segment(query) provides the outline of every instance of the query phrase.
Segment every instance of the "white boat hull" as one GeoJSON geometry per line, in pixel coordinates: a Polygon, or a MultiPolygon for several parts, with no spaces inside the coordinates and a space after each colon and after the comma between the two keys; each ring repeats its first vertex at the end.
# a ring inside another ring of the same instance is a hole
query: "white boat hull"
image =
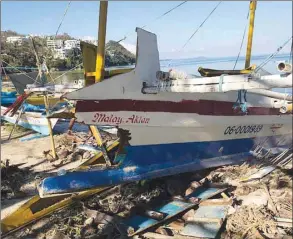
{"type": "MultiPolygon", "coordinates": [[[[44,116],[40,113],[26,112],[21,115],[21,116],[17,124],[18,125],[23,127],[27,129],[30,129],[39,133],[43,135],[49,135],[49,131],[48,122],[45,116],[44,116]]],[[[6,112],[7,107],[1,106],[1,119],[2,119],[13,124],[15,124],[16,121],[20,112],[18,109],[17,113],[12,116],[4,115],[5,110],[6,112]]],[[[52,127],[53,129],[56,124],[58,120],[59,119],[50,119],[52,127]]]]}

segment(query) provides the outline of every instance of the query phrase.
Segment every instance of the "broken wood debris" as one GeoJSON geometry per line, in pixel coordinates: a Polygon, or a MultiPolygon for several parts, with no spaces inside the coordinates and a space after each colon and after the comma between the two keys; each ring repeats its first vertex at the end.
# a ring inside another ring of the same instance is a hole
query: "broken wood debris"
{"type": "MultiPolygon", "coordinates": [[[[73,207],[56,212],[49,217],[47,222],[42,226],[42,230],[32,227],[21,234],[30,237],[37,235],[46,235],[42,238],[54,238],[53,235],[57,235],[61,238],[126,238],[130,236],[141,239],[150,238],[190,239],[195,238],[214,238],[220,234],[222,238],[284,238],[292,234],[292,172],[288,169],[284,169],[277,167],[269,173],[255,181],[241,181],[242,177],[251,175],[261,169],[263,165],[251,164],[238,165],[222,167],[203,173],[201,180],[197,171],[197,182],[190,175],[190,181],[184,183],[171,177],[149,181],[132,183],[118,186],[94,195],[85,200],[77,201],[73,207]],[[172,183],[179,181],[178,186],[172,183]],[[165,182],[171,182],[172,187],[165,182]]],[[[86,141],[77,142],[73,143],[81,145],[86,141]]],[[[77,146],[72,147],[77,150],[77,146]]]]}

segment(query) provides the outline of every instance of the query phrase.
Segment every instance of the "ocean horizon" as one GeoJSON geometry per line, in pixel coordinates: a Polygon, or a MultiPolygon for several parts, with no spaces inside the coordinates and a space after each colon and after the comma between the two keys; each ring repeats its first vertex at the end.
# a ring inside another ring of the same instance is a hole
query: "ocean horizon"
{"type": "MultiPolygon", "coordinates": [[[[160,63],[162,70],[175,69],[186,72],[188,74],[199,75],[198,70],[199,67],[221,70],[232,70],[234,67],[237,57],[238,56],[232,57],[198,57],[183,59],[166,59],[160,60],[160,63]]],[[[266,64],[263,68],[266,71],[271,74],[278,74],[277,65],[279,61],[290,61],[290,52],[285,54],[278,54],[266,64]]],[[[270,55],[267,54],[263,55],[256,55],[251,57],[251,65],[255,64],[258,66],[262,64],[270,55]]],[[[236,70],[243,69],[245,68],[245,56],[240,56],[235,67],[236,70]]]]}

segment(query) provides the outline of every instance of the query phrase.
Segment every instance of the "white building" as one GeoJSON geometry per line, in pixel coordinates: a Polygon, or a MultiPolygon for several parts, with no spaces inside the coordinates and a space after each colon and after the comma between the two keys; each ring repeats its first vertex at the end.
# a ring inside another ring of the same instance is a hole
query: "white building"
{"type": "Polygon", "coordinates": [[[10,36],[12,37],[7,37],[6,42],[11,43],[18,43],[18,45],[21,45],[23,42],[28,40],[28,39],[27,37],[17,36],[10,36]]]}
{"type": "Polygon", "coordinates": [[[79,48],[80,50],[80,41],[78,40],[66,40],[64,43],[64,48],[67,50],[74,48],[79,48]]]}
{"type": "Polygon", "coordinates": [[[66,52],[64,48],[58,48],[60,49],[57,48],[55,49],[54,50],[54,58],[57,59],[55,58],[64,59],[66,58],[66,52]]]}
{"type": "Polygon", "coordinates": [[[54,49],[58,49],[63,48],[63,40],[47,40],[47,47],[54,49]]]}
{"type": "Polygon", "coordinates": [[[31,34],[28,36],[34,37],[43,38],[43,39],[47,37],[46,35],[42,34],[31,34]]]}

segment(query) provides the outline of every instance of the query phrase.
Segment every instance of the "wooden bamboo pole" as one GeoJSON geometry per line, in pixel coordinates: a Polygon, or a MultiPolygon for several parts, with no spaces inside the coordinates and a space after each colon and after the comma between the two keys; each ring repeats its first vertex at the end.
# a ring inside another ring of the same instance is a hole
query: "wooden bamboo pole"
{"type": "MultiPolygon", "coordinates": [[[[50,135],[51,149],[53,154],[53,158],[55,159],[59,158],[58,157],[56,153],[55,144],[54,140],[53,135],[52,125],[50,120],[51,119],[47,118],[48,126],[50,135]]],[[[47,95],[45,92],[44,96],[44,100],[46,112],[47,117],[49,114],[49,104],[47,95]]]]}
{"type": "Polygon", "coordinates": [[[24,106],[21,106],[21,109],[17,118],[10,133],[8,138],[6,139],[9,140],[10,140],[11,137],[16,127],[16,126],[18,123],[22,115],[24,110],[24,106]]]}
{"type": "Polygon", "coordinates": [[[91,125],[90,128],[91,131],[96,141],[98,146],[100,147],[104,158],[107,165],[107,166],[111,166],[111,162],[108,156],[106,148],[104,146],[101,135],[99,131],[96,126],[91,125]]]}
{"type": "Polygon", "coordinates": [[[95,82],[99,82],[104,79],[104,74],[105,54],[105,47],[106,33],[107,15],[108,1],[100,1],[99,21],[98,38],[97,56],[96,59],[96,67],[95,82]]]}
{"type": "Polygon", "coordinates": [[[248,39],[246,55],[245,66],[245,68],[248,68],[250,65],[251,56],[252,46],[253,35],[254,27],[255,13],[257,2],[254,0],[252,1],[250,1],[250,15],[249,24],[248,39]]]}

